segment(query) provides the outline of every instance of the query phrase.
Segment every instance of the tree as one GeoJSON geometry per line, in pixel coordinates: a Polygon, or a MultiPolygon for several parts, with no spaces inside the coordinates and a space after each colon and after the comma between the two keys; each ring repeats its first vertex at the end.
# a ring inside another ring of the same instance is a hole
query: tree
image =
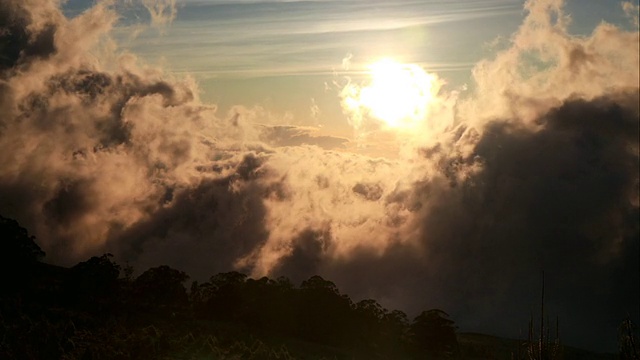
{"type": "Polygon", "coordinates": [[[236,271],[232,271],[230,272],[220,273],[211,277],[210,280],[211,284],[220,289],[228,287],[235,287],[242,286],[247,279],[247,275],[236,271]]]}
{"type": "Polygon", "coordinates": [[[640,345],[638,341],[637,332],[635,326],[629,317],[621,323],[619,328],[618,335],[618,339],[619,351],[620,359],[625,360],[640,360],[640,345]]]}
{"type": "Polygon", "coordinates": [[[364,299],[354,305],[354,312],[355,328],[358,329],[354,332],[358,342],[366,347],[373,348],[380,346],[382,321],[388,312],[387,309],[383,308],[378,302],[372,299],[364,299]]]}
{"type": "Polygon", "coordinates": [[[234,271],[217,274],[211,277],[209,282],[200,285],[201,295],[204,302],[201,314],[208,318],[226,321],[232,321],[239,320],[245,301],[243,294],[247,275],[234,271]]]}
{"type": "Polygon", "coordinates": [[[318,291],[330,293],[335,294],[339,294],[339,291],[336,285],[332,282],[324,279],[320,276],[316,275],[311,277],[307,280],[303,281],[300,287],[301,289],[306,290],[318,291]]]}
{"type": "Polygon", "coordinates": [[[188,303],[188,298],[184,282],[190,277],[185,273],[165,265],[151,268],[146,271],[136,278],[133,284],[133,290],[136,295],[138,303],[148,309],[175,311],[184,306],[188,303]]]}
{"type": "Polygon", "coordinates": [[[69,301],[86,310],[97,311],[103,311],[105,307],[113,305],[117,297],[118,281],[120,273],[120,266],[111,260],[113,254],[104,254],[99,257],[91,257],[88,261],[81,262],[71,268],[69,277],[66,283],[66,293],[69,301]]]}
{"type": "Polygon", "coordinates": [[[424,311],[416,317],[410,327],[414,344],[419,351],[438,356],[452,356],[458,351],[458,346],[454,321],[449,319],[449,315],[444,311],[437,309],[424,311]]]}
{"type": "Polygon", "coordinates": [[[0,282],[3,286],[6,293],[10,293],[27,285],[29,279],[32,279],[35,265],[46,255],[35,242],[35,237],[29,235],[26,229],[20,226],[18,222],[12,219],[6,218],[0,215],[0,282]]]}
{"type": "Polygon", "coordinates": [[[35,237],[29,235],[26,229],[20,226],[16,220],[6,218],[0,215],[0,260],[3,267],[8,264],[12,267],[17,265],[32,264],[42,259],[46,255],[35,242],[35,237]]]}
{"type": "Polygon", "coordinates": [[[301,336],[307,340],[330,345],[343,345],[349,341],[353,334],[349,333],[348,325],[352,310],[352,301],[345,295],[341,295],[337,287],[333,282],[326,280],[319,276],[314,276],[302,282],[299,292],[298,301],[298,331],[301,336]]]}
{"type": "Polygon", "coordinates": [[[382,338],[386,340],[385,345],[387,346],[387,350],[396,353],[406,350],[405,346],[408,341],[409,335],[409,321],[406,314],[399,310],[393,310],[385,314],[383,319],[382,338]]]}
{"type": "Polygon", "coordinates": [[[552,340],[548,325],[545,321],[545,291],[544,272],[542,272],[541,304],[539,335],[537,339],[535,338],[534,329],[534,319],[532,313],[529,325],[528,340],[526,344],[526,359],[533,360],[549,360],[558,359],[562,357],[559,336],[559,329],[558,320],[556,317],[556,335],[555,340],[552,340]]]}

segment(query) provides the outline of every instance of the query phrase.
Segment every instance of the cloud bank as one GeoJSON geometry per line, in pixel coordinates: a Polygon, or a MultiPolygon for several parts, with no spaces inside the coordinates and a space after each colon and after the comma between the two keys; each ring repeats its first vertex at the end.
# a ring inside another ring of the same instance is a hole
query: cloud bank
{"type": "MultiPolygon", "coordinates": [[[[468,96],[441,93],[421,126],[408,133],[383,134],[374,128],[356,146],[376,146],[384,137],[399,151],[392,157],[371,157],[353,150],[345,139],[316,136],[311,130],[299,127],[258,125],[246,114],[220,119],[214,106],[199,102],[197,85],[189,79],[175,79],[159,69],[141,64],[131,53],[113,52],[109,34],[119,18],[112,5],[101,2],[73,19],[63,17],[57,1],[7,1],[0,2],[0,214],[15,218],[34,233],[51,262],[69,265],[101,252],[110,252],[142,269],[164,263],[179,268],[200,279],[232,268],[258,276],[286,275],[297,281],[319,273],[356,298],[374,297],[387,306],[412,312],[433,307],[445,308],[463,329],[513,335],[525,330],[530,312],[536,305],[541,270],[547,273],[549,311],[568,325],[564,337],[569,344],[599,349],[613,349],[618,322],[629,312],[638,319],[639,104],[638,34],[603,22],[587,37],[575,37],[566,32],[570,19],[559,0],[527,1],[525,20],[506,49],[474,66],[475,87],[468,96]]],[[[173,1],[145,2],[145,6],[166,20],[176,16],[173,1]]]]}

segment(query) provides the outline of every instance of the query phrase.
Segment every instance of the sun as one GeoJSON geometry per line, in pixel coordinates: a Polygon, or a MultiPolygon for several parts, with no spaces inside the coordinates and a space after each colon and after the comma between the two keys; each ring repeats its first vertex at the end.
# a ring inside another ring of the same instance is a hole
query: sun
{"type": "Polygon", "coordinates": [[[426,118],[429,105],[435,97],[436,77],[415,64],[402,64],[386,57],[368,66],[369,81],[351,92],[346,102],[347,106],[371,118],[377,119],[387,126],[392,128],[411,127],[420,121],[426,118]]]}

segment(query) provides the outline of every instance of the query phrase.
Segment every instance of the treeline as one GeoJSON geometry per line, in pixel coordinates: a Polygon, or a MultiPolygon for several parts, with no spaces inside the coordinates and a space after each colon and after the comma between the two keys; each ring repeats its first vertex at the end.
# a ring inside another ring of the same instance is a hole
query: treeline
{"type": "Polygon", "coordinates": [[[190,278],[185,272],[166,266],[151,268],[134,278],[131,267],[117,265],[109,254],[91,258],[70,268],[61,268],[41,263],[44,254],[27,231],[14,221],[0,216],[0,261],[2,286],[0,300],[0,358],[5,359],[170,359],[236,359],[334,358],[391,359],[445,358],[459,355],[454,323],[445,312],[436,309],[423,312],[411,321],[403,311],[386,309],[374,300],[353,301],[332,282],[315,275],[297,286],[286,277],[253,279],[237,272],[219,273],[203,283],[192,282],[188,291],[185,285],[190,278]]]}

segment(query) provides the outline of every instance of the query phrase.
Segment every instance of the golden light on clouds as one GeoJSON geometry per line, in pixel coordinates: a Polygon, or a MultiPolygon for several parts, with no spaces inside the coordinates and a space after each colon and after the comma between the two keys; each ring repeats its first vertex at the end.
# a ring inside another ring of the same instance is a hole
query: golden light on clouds
{"type": "Polygon", "coordinates": [[[352,125],[357,128],[361,127],[362,123],[365,119],[376,120],[386,127],[395,129],[412,128],[427,117],[429,107],[435,98],[439,88],[436,76],[427,72],[417,64],[403,64],[388,58],[384,58],[368,66],[369,80],[361,85],[348,84],[343,90],[343,107],[351,115],[352,125]]]}

